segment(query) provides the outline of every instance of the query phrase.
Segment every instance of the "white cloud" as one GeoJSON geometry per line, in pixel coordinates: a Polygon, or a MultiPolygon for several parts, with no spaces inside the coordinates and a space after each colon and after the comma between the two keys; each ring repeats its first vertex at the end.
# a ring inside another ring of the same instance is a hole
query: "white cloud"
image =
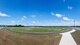
{"type": "Polygon", "coordinates": [[[68,6],[68,9],[71,10],[74,8],[72,6],[68,6]]]}
{"type": "Polygon", "coordinates": [[[63,15],[62,14],[58,14],[57,12],[57,14],[53,13],[50,14],[57,17],[62,17],[63,15]]]}
{"type": "Polygon", "coordinates": [[[63,17],[63,20],[68,20],[66,21],[72,20],[67,17],[63,17]]]}
{"type": "Polygon", "coordinates": [[[9,16],[7,14],[3,13],[0,12],[0,16],[9,16]]]}
{"type": "Polygon", "coordinates": [[[74,20],[67,17],[64,16],[64,15],[56,13],[57,14],[51,13],[51,15],[61,18],[64,20],[69,21],[71,21],[74,20]]]}
{"type": "Polygon", "coordinates": [[[55,16],[60,17],[64,16],[60,14],[55,14],[55,16]]]}
{"type": "Polygon", "coordinates": [[[25,16],[23,16],[23,18],[28,18],[25,16]]]}
{"type": "Polygon", "coordinates": [[[22,16],[21,21],[22,21],[27,18],[26,16],[22,16]]]}

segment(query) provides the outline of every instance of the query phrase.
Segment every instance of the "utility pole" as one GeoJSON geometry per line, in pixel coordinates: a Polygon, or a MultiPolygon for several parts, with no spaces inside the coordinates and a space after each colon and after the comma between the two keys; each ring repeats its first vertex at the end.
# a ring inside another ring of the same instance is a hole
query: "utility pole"
{"type": "Polygon", "coordinates": [[[75,30],[76,25],[75,24],[75,20],[73,21],[74,25],[73,24],[74,28],[75,30]]]}

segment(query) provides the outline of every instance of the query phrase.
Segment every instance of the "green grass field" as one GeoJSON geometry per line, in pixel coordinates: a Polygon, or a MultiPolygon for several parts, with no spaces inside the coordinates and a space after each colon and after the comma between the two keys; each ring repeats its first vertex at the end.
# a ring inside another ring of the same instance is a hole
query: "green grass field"
{"type": "Polygon", "coordinates": [[[4,27],[4,29],[11,30],[17,32],[55,32],[65,30],[69,29],[69,27],[4,27]]]}

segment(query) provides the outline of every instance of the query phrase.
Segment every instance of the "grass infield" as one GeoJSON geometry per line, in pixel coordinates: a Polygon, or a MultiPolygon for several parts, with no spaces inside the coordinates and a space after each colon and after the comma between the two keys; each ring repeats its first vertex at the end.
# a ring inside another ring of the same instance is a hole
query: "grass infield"
{"type": "Polygon", "coordinates": [[[69,29],[69,27],[4,27],[4,29],[9,30],[11,30],[17,32],[55,32],[65,30],[69,29]]]}

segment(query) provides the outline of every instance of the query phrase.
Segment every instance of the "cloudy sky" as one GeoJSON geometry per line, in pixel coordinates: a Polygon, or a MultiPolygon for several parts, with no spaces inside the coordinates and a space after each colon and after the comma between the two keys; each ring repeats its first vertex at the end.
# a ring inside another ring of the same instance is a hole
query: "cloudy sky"
{"type": "Polygon", "coordinates": [[[0,25],[11,25],[20,24],[29,26],[33,25],[34,26],[64,26],[69,25],[67,26],[73,25],[73,21],[75,20],[76,21],[76,25],[80,25],[80,0],[0,0],[0,25]]]}

